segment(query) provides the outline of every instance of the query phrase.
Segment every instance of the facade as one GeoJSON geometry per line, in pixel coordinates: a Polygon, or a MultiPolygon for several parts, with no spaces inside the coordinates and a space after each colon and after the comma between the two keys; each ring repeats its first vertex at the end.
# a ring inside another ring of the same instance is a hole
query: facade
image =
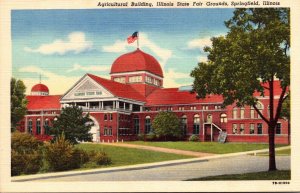
{"type": "MultiPolygon", "coordinates": [[[[49,90],[45,85],[41,84],[35,85],[32,89],[31,95],[27,96],[28,102],[28,112],[24,119],[21,123],[20,130],[31,133],[42,139],[46,139],[48,135],[47,126],[51,124],[59,114],[61,108],[71,105],[76,105],[81,107],[85,113],[89,113],[94,124],[91,130],[94,142],[115,142],[123,140],[136,140],[139,134],[149,134],[152,130],[151,123],[156,115],[161,111],[171,111],[175,113],[181,121],[181,128],[183,133],[187,138],[192,135],[198,135],[201,141],[216,141],[219,135],[220,131],[227,132],[227,141],[232,142],[245,142],[268,143],[268,127],[254,110],[248,106],[241,108],[231,105],[222,109],[223,97],[215,95],[210,95],[203,99],[197,99],[196,94],[190,92],[190,87],[170,88],[163,88],[163,72],[159,63],[155,58],[139,49],[135,51],[122,55],[115,60],[112,65],[110,74],[111,80],[105,79],[92,74],[86,74],[79,80],[63,95],[49,95],[49,90]]],[[[275,139],[275,143],[288,144],[289,140],[288,120],[280,119],[277,125],[275,139]]],[[[258,92],[254,94],[259,98],[258,107],[264,115],[268,116],[268,93],[263,97],[258,96],[258,92]]],[[[280,82],[276,81],[274,86],[275,90],[275,100],[278,100],[280,93],[280,82]]]]}

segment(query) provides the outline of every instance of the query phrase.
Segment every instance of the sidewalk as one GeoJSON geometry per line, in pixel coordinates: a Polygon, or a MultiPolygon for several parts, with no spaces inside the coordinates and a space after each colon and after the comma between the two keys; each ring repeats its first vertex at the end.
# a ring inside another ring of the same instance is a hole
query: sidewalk
{"type": "MultiPolygon", "coordinates": [[[[209,160],[212,160],[222,158],[227,158],[241,155],[245,155],[252,154],[256,155],[257,153],[264,152],[268,151],[268,149],[264,149],[262,150],[258,150],[243,152],[234,153],[226,154],[221,154],[204,157],[195,158],[187,159],[176,160],[160,162],[144,164],[140,164],[128,166],[124,166],[108,168],[95,169],[79,171],[72,171],[60,172],[52,173],[40,174],[21,176],[13,177],[12,176],[11,181],[16,182],[20,182],[37,180],[54,178],[70,176],[86,175],[91,174],[96,174],[113,172],[120,171],[128,171],[145,169],[158,167],[165,166],[171,166],[189,163],[206,162],[209,160]]],[[[290,148],[290,146],[288,146],[284,147],[276,148],[276,150],[282,150],[290,148]]]]}
{"type": "Polygon", "coordinates": [[[206,157],[215,155],[216,154],[209,153],[199,152],[183,150],[174,149],[159,147],[149,146],[133,144],[121,143],[101,143],[101,145],[106,145],[115,146],[124,147],[140,149],[148,150],[153,151],[168,153],[178,154],[183,155],[199,157],[206,157]]]}

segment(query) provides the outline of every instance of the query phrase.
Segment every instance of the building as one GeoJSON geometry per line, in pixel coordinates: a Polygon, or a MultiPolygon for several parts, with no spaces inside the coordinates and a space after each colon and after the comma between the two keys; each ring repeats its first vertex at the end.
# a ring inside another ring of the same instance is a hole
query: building
{"type": "MultiPolygon", "coordinates": [[[[47,127],[59,114],[62,107],[72,105],[76,105],[81,107],[85,113],[89,112],[94,124],[91,130],[93,134],[93,141],[98,142],[114,142],[124,140],[136,140],[139,134],[149,134],[152,130],[151,123],[156,115],[161,111],[172,111],[180,118],[182,125],[182,131],[187,138],[192,135],[198,135],[201,141],[216,141],[219,135],[220,131],[227,132],[227,141],[232,142],[249,142],[268,143],[268,127],[259,116],[254,109],[247,106],[241,108],[231,105],[222,109],[223,97],[215,95],[210,95],[203,99],[197,99],[196,94],[191,93],[189,87],[171,88],[163,88],[163,72],[159,63],[155,58],[139,49],[135,51],[122,55],[115,60],[111,67],[111,80],[105,79],[92,74],[86,74],[71,87],[65,94],[60,96],[50,95],[47,86],[40,84],[35,85],[31,91],[31,95],[27,96],[28,101],[28,112],[21,124],[20,130],[31,133],[42,139],[47,137],[47,127]]],[[[275,142],[285,144],[289,143],[288,121],[281,118],[277,124],[275,142]]],[[[256,96],[259,98],[258,107],[264,115],[268,116],[268,92],[264,97],[256,96]]],[[[275,100],[278,100],[281,91],[279,80],[274,84],[275,92],[275,100]]]]}

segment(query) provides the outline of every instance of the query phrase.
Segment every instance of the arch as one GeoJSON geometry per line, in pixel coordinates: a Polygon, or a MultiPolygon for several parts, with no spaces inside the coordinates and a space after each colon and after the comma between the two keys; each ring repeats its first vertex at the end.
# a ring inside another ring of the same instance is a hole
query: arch
{"type": "Polygon", "coordinates": [[[197,135],[200,134],[200,117],[197,113],[196,115],[195,113],[193,121],[194,122],[193,127],[193,134],[197,135]]]}
{"type": "Polygon", "coordinates": [[[95,124],[91,127],[90,132],[92,135],[92,141],[95,142],[100,142],[100,126],[98,122],[95,117],[94,117],[90,115],[89,119],[90,118],[93,122],[95,124]]]}

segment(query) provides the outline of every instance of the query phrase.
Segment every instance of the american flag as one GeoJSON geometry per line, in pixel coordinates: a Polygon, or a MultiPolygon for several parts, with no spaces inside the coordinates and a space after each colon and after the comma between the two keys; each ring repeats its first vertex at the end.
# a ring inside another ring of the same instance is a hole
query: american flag
{"type": "Polygon", "coordinates": [[[134,42],[134,41],[138,39],[138,32],[137,31],[135,32],[130,36],[127,38],[128,45],[129,44],[130,44],[134,42]]]}

